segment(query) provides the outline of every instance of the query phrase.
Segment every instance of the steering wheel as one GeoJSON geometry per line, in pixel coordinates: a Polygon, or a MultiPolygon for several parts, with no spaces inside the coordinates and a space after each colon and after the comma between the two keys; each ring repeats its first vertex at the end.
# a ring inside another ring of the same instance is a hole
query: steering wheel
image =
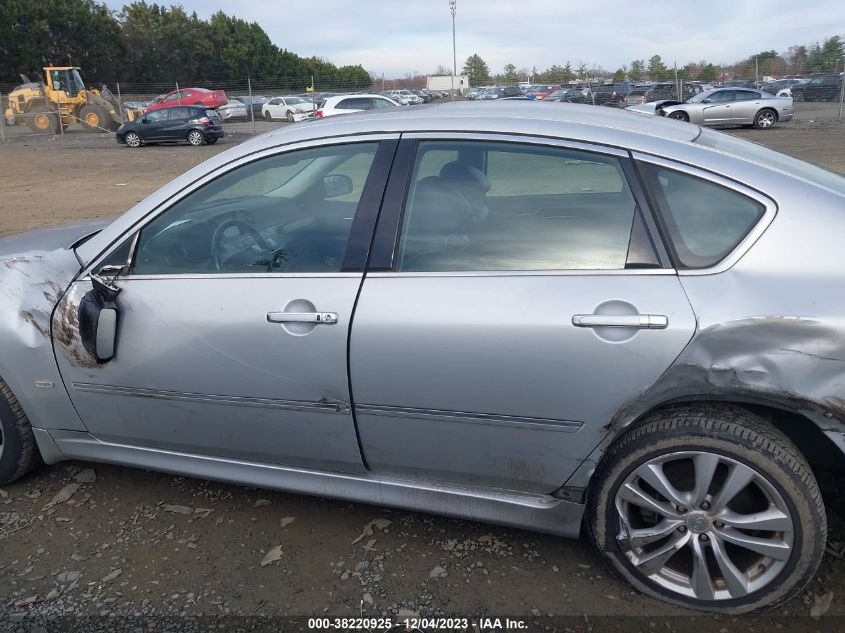
{"type": "Polygon", "coordinates": [[[237,219],[229,219],[219,224],[214,231],[211,241],[211,248],[215,269],[222,272],[222,265],[220,257],[220,249],[224,234],[230,227],[238,227],[240,235],[248,233],[255,241],[263,252],[272,253],[273,249],[258,229],[243,220],[237,219]]]}

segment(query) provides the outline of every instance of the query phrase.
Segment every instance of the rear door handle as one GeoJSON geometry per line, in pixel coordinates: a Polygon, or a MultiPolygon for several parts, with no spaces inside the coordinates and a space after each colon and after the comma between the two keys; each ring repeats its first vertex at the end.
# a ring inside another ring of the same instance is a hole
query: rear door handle
{"type": "Polygon", "coordinates": [[[329,325],[338,323],[338,317],[337,313],[325,312],[301,313],[289,312],[269,312],[266,317],[268,322],[273,323],[303,323],[324,324],[329,325]]]}
{"type": "Polygon", "coordinates": [[[588,315],[574,315],[572,318],[572,324],[577,327],[609,327],[626,328],[649,329],[664,329],[668,327],[668,317],[663,315],[646,314],[632,315],[608,315],[590,314],[588,315]]]}

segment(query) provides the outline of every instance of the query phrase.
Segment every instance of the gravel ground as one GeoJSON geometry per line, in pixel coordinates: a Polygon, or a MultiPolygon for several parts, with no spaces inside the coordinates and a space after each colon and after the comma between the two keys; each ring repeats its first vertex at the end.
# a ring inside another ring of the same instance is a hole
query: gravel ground
{"type": "MultiPolygon", "coordinates": [[[[16,484],[0,489],[0,623],[13,631],[307,630],[307,620],[283,622],[263,619],[278,616],[447,615],[477,618],[483,615],[518,618],[530,630],[615,631],[819,631],[845,628],[845,528],[842,478],[823,477],[832,528],[827,555],[816,578],[801,596],[769,616],[713,617],[670,607],[635,593],[608,576],[587,543],[452,519],[253,489],[105,465],[68,463],[41,469],[16,484]]],[[[133,151],[89,134],[78,142],[0,144],[2,173],[0,235],[82,218],[120,213],[176,175],[247,136],[238,132],[213,147],[162,146],[133,151]]],[[[845,173],[845,126],[804,121],[765,132],[741,130],[737,134],[845,173]]]]}

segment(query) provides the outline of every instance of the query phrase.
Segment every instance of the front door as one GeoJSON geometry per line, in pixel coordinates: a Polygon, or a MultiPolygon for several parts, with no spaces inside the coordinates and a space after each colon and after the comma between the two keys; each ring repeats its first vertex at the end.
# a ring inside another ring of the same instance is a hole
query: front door
{"type": "Polygon", "coordinates": [[[348,329],[381,193],[385,170],[392,157],[390,142],[362,141],[277,153],[242,165],[201,186],[146,223],[138,236],[130,272],[117,278],[119,319],[115,358],[99,364],[86,351],[74,319],[81,299],[92,287],[87,277],[76,282],[54,316],[55,348],[66,387],[89,432],[103,441],[215,456],[351,472],[363,471],[350,405],[346,359],[348,329]]]}
{"type": "Polygon", "coordinates": [[[138,131],[144,141],[154,142],[168,139],[166,130],[169,114],[168,112],[169,108],[163,108],[161,109],[152,111],[145,114],[139,127],[138,131]]]}
{"type": "Polygon", "coordinates": [[[696,321],[676,274],[662,265],[647,231],[645,217],[625,175],[626,154],[609,149],[591,150],[518,142],[482,142],[467,140],[427,140],[419,142],[395,250],[390,238],[382,260],[382,230],[401,209],[391,208],[388,194],[379,223],[379,235],[356,310],[350,344],[350,372],[362,447],[367,464],[378,473],[547,494],[562,485],[600,440],[615,414],[631,403],[667,369],[692,336],[696,321]]]}
{"type": "Polygon", "coordinates": [[[735,90],[720,90],[713,93],[709,98],[708,103],[704,104],[702,110],[702,122],[706,124],[714,124],[729,123],[733,118],[732,109],[735,90]]]}

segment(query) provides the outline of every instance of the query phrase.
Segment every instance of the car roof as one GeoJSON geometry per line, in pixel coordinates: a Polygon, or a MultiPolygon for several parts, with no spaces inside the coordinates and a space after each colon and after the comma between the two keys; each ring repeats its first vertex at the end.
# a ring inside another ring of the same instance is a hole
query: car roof
{"type": "Polygon", "coordinates": [[[337,116],[311,122],[304,126],[288,126],[274,130],[245,143],[252,151],[285,143],[305,141],[317,138],[373,133],[430,132],[444,131],[453,132],[481,131],[491,133],[549,136],[637,148],[636,137],[660,138],[673,141],[688,142],[696,139],[700,131],[697,125],[683,124],[660,117],[647,117],[622,110],[585,105],[531,102],[499,104],[487,102],[468,102],[464,101],[416,106],[412,109],[400,108],[337,116]]]}

